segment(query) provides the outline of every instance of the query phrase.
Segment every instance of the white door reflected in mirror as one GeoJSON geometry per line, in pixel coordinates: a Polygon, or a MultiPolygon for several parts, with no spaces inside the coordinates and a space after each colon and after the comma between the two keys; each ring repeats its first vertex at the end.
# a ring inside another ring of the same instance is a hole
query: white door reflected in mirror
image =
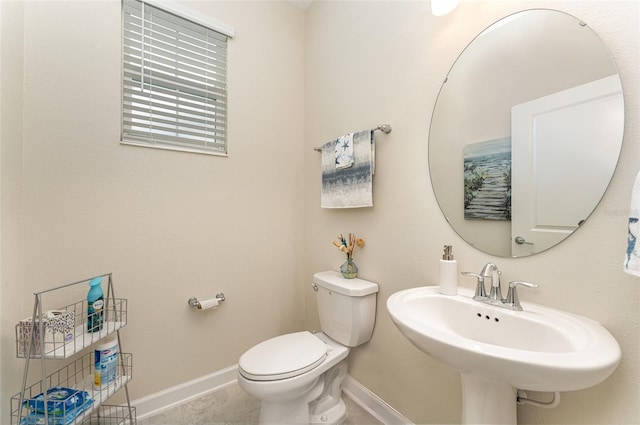
{"type": "Polygon", "coordinates": [[[599,202],[611,179],[614,170],[609,165],[617,162],[618,152],[601,145],[601,141],[609,138],[622,139],[624,113],[623,109],[622,90],[618,76],[614,75],[512,107],[512,256],[517,257],[535,254],[542,248],[555,245],[576,230],[586,218],[585,211],[591,212],[599,202]],[[570,199],[565,198],[567,193],[581,194],[570,199]]]}

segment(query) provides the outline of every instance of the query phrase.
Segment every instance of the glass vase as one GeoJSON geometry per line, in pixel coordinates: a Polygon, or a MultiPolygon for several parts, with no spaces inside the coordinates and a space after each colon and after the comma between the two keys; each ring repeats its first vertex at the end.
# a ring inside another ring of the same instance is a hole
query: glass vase
{"type": "Polygon", "coordinates": [[[348,279],[352,279],[357,277],[358,269],[357,265],[353,262],[353,260],[349,258],[340,268],[341,273],[344,278],[348,279]]]}

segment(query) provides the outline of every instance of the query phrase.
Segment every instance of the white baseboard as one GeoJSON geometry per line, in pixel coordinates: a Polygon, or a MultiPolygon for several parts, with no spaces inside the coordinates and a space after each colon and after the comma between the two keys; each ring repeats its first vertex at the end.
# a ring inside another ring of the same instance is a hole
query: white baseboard
{"type": "Polygon", "coordinates": [[[132,401],[132,405],[136,407],[136,418],[142,419],[156,415],[197,398],[216,391],[236,382],[237,365],[235,365],[212,373],[141,398],[136,400],[132,401]]]}
{"type": "MultiPolygon", "coordinates": [[[[210,374],[132,401],[132,405],[136,408],[136,415],[139,420],[156,415],[187,402],[205,395],[222,389],[236,382],[237,364],[210,374]]],[[[357,404],[383,423],[387,425],[412,425],[412,423],[380,398],[353,378],[348,375],[343,384],[343,391],[357,404]]]]}
{"type": "Polygon", "coordinates": [[[372,392],[348,374],[343,384],[343,392],[357,404],[385,425],[412,425],[414,424],[394,409],[378,396],[372,392]]]}

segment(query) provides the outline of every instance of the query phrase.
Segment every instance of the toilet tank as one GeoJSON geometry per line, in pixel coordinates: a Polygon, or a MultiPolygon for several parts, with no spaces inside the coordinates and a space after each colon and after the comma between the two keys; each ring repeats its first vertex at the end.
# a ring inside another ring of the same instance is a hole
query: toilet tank
{"type": "Polygon", "coordinates": [[[333,271],[326,271],[313,274],[313,286],[315,290],[322,332],[334,340],[346,346],[353,347],[360,345],[370,340],[374,328],[376,307],[376,295],[378,291],[378,284],[357,278],[351,279],[344,279],[340,273],[333,271]]]}

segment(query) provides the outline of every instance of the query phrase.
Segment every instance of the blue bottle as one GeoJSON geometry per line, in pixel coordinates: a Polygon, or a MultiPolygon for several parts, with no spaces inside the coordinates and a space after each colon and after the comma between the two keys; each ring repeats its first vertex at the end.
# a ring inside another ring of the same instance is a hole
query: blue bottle
{"type": "Polygon", "coordinates": [[[102,277],[98,277],[91,280],[89,283],[90,288],[87,297],[88,310],[87,311],[87,332],[95,332],[103,329],[104,313],[103,309],[104,305],[104,298],[101,286],[102,281],[102,277]]]}

